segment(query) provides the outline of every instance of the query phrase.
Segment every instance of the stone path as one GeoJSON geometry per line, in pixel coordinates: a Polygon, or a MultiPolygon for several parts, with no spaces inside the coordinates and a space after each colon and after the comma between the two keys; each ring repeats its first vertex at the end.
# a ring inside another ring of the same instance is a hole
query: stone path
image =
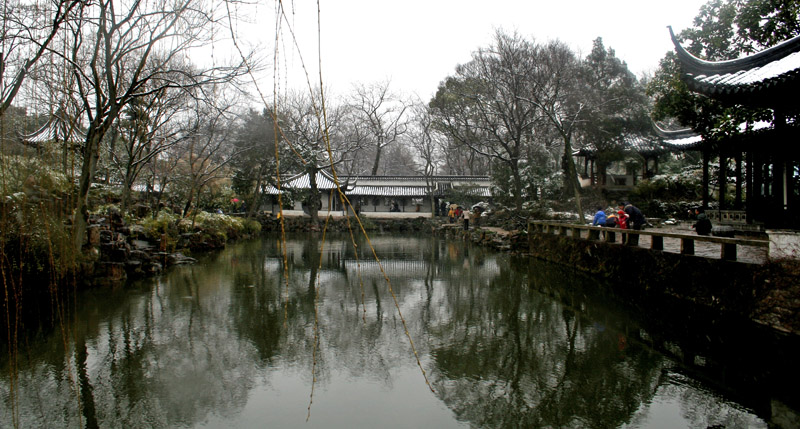
{"type": "MultiPolygon", "coordinates": [[[[737,245],[737,262],[761,264],[767,261],[768,248],[763,247],[759,247],[743,245],[737,245]]],[[[695,241],[695,255],[715,259],[720,259],[721,255],[721,244],[695,241]]],[[[648,229],[657,232],[670,232],[693,235],[694,231],[688,226],[674,226],[648,229]]],[[[664,251],[674,253],[680,253],[680,239],[674,238],[664,238],[664,251]]],[[[650,248],[651,242],[651,236],[640,236],[639,247],[650,248]]],[[[735,237],[738,238],[750,238],[748,237],[735,237]]]]}

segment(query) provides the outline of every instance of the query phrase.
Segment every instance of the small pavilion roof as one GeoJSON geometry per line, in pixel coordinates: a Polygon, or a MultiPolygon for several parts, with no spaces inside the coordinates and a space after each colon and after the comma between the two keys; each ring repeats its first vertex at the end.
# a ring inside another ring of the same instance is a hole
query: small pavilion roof
{"type": "Polygon", "coordinates": [[[668,28],[683,72],[683,79],[693,91],[727,102],[741,102],[745,104],[772,107],[783,104],[795,105],[797,96],[800,90],[800,35],[752,55],[733,60],[721,61],[709,61],[698,58],[686,51],[677,39],[671,27],[668,28]]]}
{"type": "MultiPolygon", "coordinates": [[[[281,181],[281,189],[310,189],[310,175],[307,173],[299,173],[281,181]]],[[[316,171],[316,179],[317,189],[324,191],[328,191],[336,188],[336,185],[333,176],[329,173],[323,170],[316,171]]],[[[276,195],[280,192],[275,187],[270,185],[265,188],[265,193],[271,195],[276,195]]],[[[348,187],[348,183],[340,178],[339,182],[345,191],[348,187]]]]}
{"type": "MultiPolygon", "coordinates": [[[[283,185],[282,187],[303,189],[310,188],[310,175],[306,173],[302,173],[289,178],[283,185]]],[[[328,190],[336,188],[336,185],[331,175],[324,170],[316,171],[316,184],[318,189],[323,190],[328,190]]]]}
{"type": "Polygon", "coordinates": [[[59,114],[52,115],[47,123],[31,134],[18,136],[26,144],[37,147],[50,142],[59,142],[82,143],[85,137],[85,131],[76,126],[72,126],[59,114]]]}
{"type": "MultiPolygon", "coordinates": [[[[627,134],[621,137],[621,142],[625,149],[630,152],[635,152],[644,156],[655,155],[664,152],[664,148],[657,136],[653,136],[638,134],[627,134]]],[[[582,148],[573,152],[573,156],[587,156],[591,158],[597,152],[595,149],[587,148],[582,148]]]]}

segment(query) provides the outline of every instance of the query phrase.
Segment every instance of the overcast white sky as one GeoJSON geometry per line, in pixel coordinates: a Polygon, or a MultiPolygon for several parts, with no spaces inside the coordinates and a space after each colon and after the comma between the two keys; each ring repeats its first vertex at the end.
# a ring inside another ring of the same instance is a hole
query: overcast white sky
{"type": "MultiPolygon", "coordinates": [[[[489,45],[497,28],[543,42],[559,38],[584,55],[589,52],[593,40],[599,36],[637,75],[655,70],[659,61],[672,46],[666,26],[671,24],[676,32],[689,26],[706,0],[595,0],[529,1],[499,0],[487,1],[465,0],[320,0],[323,80],[335,93],[347,93],[355,82],[369,83],[390,79],[393,90],[419,95],[424,102],[434,94],[440,81],[454,73],[456,65],[470,61],[472,51],[489,45]]],[[[317,29],[317,0],[283,0],[284,5],[289,11],[305,62],[313,79],[318,80],[317,29]]],[[[239,36],[253,43],[259,41],[270,49],[274,42],[274,3],[259,8],[257,29],[244,32],[239,36]]],[[[295,82],[303,76],[295,67],[299,63],[297,55],[285,52],[281,81],[295,82]]],[[[262,86],[272,89],[272,82],[261,82],[262,86]]]]}

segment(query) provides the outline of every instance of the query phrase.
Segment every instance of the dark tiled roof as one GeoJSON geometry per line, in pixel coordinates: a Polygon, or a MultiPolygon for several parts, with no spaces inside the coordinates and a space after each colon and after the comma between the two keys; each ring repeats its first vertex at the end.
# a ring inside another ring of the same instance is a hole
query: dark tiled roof
{"type": "Polygon", "coordinates": [[[50,118],[46,124],[31,134],[19,136],[26,143],[35,146],[39,146],[46,143],[57,142],[82,143],[85,138],[86,131],[74,126],[70,126],[65,120],[56,114],[50,118]]]}
{"type": "Polygon", "coordinates": [[[670,149],[679,151],[696,149],[700,147],[703,141],[702,137],[690,128],[686,128],[675,130],[668,130],[661,127],[654,123],[653,127],[661,142],[662,146],[670,149]]]}
{"type": "MultiPolygon", "coordinates": [[[[686,128],[674,130],[668,130],[660,127],[654,123],[654,129],[660,140],[661,145],[669,149],[681,151],[699,149],[703,143],[703,137],[690,128],[686,128]]],[[[761,121],[755,123],[747,124],[743,123],[738,126],[740,134],[729,136],[728,142],[743,138],[750,138],[747,136],[761,135],[775,130],[771,122],[761,121]]]]}
{"type": "Polygon", "coordinates": [[[670,34],[683,71],[683,79],[692,90],[723,101],[765,106],[772,106],[789,103],[796,104],[796,97],[800,89],[800,35],[775,46],[746,57],[725,61],[708,61],[697,58],[683,48],[670,28],[670,34]]]}
{"type": "MultiPolygon", "coordinates": [[[[636,152],[644,156],[661,153],[664,149],[658,137],[636,134],[629,134],[622,136],[621,141],[625,150],[636,152]]],[[[597,151],[590,148],[582,148],[573,152],[573,156],[587,156],[592,157],[597,151]]]]}
{"type": "MultiPolygon", "coordinates": [[[[427,178],[423,176],[339,176],[339,183],[346,194],[356,196],[404,196],[415,197],[424,196],[429,194],[427,183],[436,188],[437,195],[443,194],[443,188],[449,188],[476,196],[491,197],[490,187],[491,183],[489,176],[462,176],[448,175],[446,176],[434,176],[427,178]],[[437,186],[441,183],[448,186],[437,186]]],[[[310,189],[309,174],[301,173],[282,181],[281,189],[310,189]]],[[[324,171],[319,171],[316,176],[317,188],[322,191],[327,191],[336,187],[332,176],[324,171]]],[[[279,193],[277,189],[269,185],[265,190],[266,194],[275,195],[279,193]]]]}

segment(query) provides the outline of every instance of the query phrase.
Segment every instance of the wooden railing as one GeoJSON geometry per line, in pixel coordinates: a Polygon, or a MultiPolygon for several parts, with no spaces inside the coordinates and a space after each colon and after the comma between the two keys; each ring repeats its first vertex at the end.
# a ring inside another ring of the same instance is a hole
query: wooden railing
{"type": "Polygon", "coordinates": [[[680,240],[680,253],[686,255],[695,255],[695,242],[703,242],[716,243],[720,245],[720,258],[726,260],[737,260],[737,247],[742,245],[769,248],[769,242],[765,240],[742,239],[708,236],[670,232],[659,232],[651,230],[635,230],[579,225],[560,222],[544,221],[529,221],[528,226],[528,233],[543,233],[566,236],[571,236],[575,238],[580,238],[615,243],[617,234],[621,237],[620,244],[638,246],[638,236],[651,236],[651,250],[664,250],[664,238],[674,238],[680,240]],[[583,231],[588,231],[585,237],[582,236],[583,231]]]}

